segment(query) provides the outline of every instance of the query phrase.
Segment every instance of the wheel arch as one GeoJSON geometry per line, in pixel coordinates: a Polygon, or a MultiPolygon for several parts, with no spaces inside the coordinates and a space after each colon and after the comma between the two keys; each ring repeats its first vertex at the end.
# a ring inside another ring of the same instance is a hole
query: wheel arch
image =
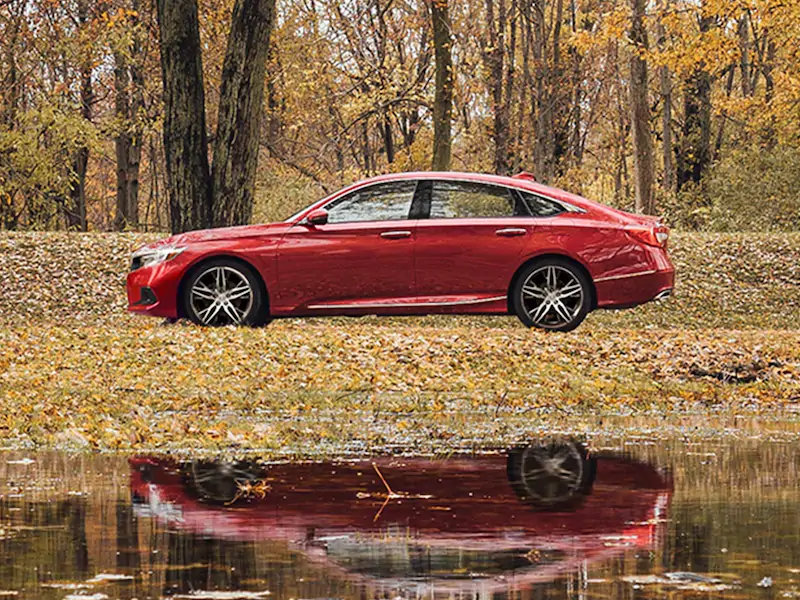
{"type": "Polygon", "coordinates": [[[251,262],[237,255],[228,253],[217,253],[204,256],[191,265],[184,273],[179,283],[177,290],[176,304],[178,317],[182,318],[186,317],[184,309],[183,297],[186,283],[192,275],[206,264],[214,260],[223,259],[229,260],[238,263],[251,271],[255,275],[260,286],[265,299],[265,308],[269,312],[269,293],[264,279],[258,268],[251,262]]]}
{"type": "Polygon", "coordinates": [[[588,269],[582,262],[567,254],[556,252],[547,252],[527,258],[515,271],[510,281],[507,291],[507,309],[510,314],[514,314],[514,309],[512,297],[512,292],[520,276],[525,268],[534,263],[540,262],[550,258],[556,258],[568,261],[581,271],[586,277],[590,285],[591,297],[591,305],[590,310],[597,309],[597,292],[595,283],[588,269]]]}

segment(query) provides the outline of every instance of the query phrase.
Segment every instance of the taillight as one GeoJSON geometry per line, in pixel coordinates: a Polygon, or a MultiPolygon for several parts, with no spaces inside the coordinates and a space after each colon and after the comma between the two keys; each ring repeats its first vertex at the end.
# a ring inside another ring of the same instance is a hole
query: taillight
{"type": "Polygon", "coordinates": [[[669,228],[659,223],[657,223],[651,226],[639,225],[630,225],[625,228],[626,232],[632,237],[638,241],[647,245],[664,248],[666,248],[669,236],[669,228]]]}

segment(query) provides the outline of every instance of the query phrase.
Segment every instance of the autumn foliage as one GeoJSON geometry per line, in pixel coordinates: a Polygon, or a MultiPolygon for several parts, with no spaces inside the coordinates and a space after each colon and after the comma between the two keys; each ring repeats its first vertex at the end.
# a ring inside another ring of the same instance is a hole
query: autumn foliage
{"type": "MultiPolygon", "coordinates": [[[[540,179],[624,208],[634,208],[635,186],[650,186],[649,201],[639,209],[665,214],[673,224],[690,228],[733,229],[794,229],[800,225],[797,195],[800,154],[800,2],[749,0],[733,4],[719,0],[663,0],[647,4],[617,0],[469,0],[464,2],[371,0],[280,1],[268,51],[254,198],[244,195],[255,220],[285,217],[299,206],[354,179],[379,172],[442,167],[445,156],[457,170],[500,172],[531,171],[540,179]]],[[[134,0],[5,0],[0,3],[0,229],[165,230],[168,226],[167,183],[163,142],[164,108],[158,25],[153,4],[134,0]]],[[[212,0],[197,5],[205,82],[205,120],[212,145],[219,114],[222,74],[231,25],[234,0],[212,0]]]]}

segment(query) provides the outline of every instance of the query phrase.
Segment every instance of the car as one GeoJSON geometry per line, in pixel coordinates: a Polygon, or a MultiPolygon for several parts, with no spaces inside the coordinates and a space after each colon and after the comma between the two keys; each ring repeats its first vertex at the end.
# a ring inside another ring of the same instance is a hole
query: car
{"type": "Polygon", "coordinates": [[[171,531],[203,536],[204,544],[266,541],[290,554],[298,554],[322,570],[322,579],[340,578],[375,589],[395,589],[460,593],[467,597],[477,597],[476,591],[508,592],[575,573],[628,552],[657,550],[674,488],[670,471],[620,452],[606,451],[591,452],[577,439],[545,439],[512,448],[505,452],[437,458],[390,456],[340,461],[259,463],[252,461],[183,460],[145,455],[131,458],[131,496],[136,517],[154,519],[171,531]]]}
{"type": "Polygon", "coordinates": [[[413,172],[378,176],[351,185],[311,205],[282,222],[185,232],[138,249],[133,255],[126,285],[130,311],[171,319],[188,318],[201,325],[263,325],[273,318],[341,315],[516,314],[525,326],[557,331],[572,331],[594,309],[625,308],[668,297],[673,291],[675,273],[667,252],[669,229],[657,218],[627,213],[539,183],[526,174],[511,177],[457,172],[413,172]]]}

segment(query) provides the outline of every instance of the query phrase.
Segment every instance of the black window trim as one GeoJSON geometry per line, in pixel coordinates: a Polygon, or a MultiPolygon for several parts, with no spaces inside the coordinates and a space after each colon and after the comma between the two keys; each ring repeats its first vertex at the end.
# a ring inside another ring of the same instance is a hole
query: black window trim
{"type": "MultiPolygon", "coordinates": [[[[586,213],[586,210],[565,201],[547,196],[543,194],[508,184],[495,182],[489,182],[474,178],[450,178],[430,176],[416,179],[417,185],[409,216],[410,219],[419,219],[426,220],[430,218],[431,200],[430,194],[425,198],[420,198],[420,191],[432,191],[432,186],[435,181],[479,184],[504,188],[510,190],[512,194],[516,194],[519,199],[528,210],[528,217],[538,219],[555,217],[567,213],[586,213]],[[531,208],[523,196],[523,192],[532,195],[561,207],[562,211],[553,215],[531,215],[531,208]]],[[[484,218],[510,218],[508,217],[480,217],[484,218]]]]}
{"type": "Polygon", "coordinates": [[[566,212],[586,212],[574,206],[572,211],[570,210],[561,202],[543,195],[532,192],[528,190],[516,189],[516,193],[527,208],[529,216],[533,218],[551,218],[565,213],[566,212]],[[543,201],[549,202],[560,208],[560,211],[549,215],[541,215],[535,214],[525,196],[527,194],[533,196],[543,201]]]}
{"type": "MultiPolygon", "coordinates": [[[[490,187],[503,188],[508,192],[510,201],[512,200],[516,203],[521,203],[524,208],[528,210],[528,215],[512,215],[511,218],[523,218],[532,216],[528,204],[524,200],[517,192],[517,188],[478,180],[429,177],[419,179],[417,189],[411,211],[412,218],[424,220],[432,219],[430,215],[432,206],[432,190],[434,183],[438,182],[451,183],[468,183],[490,187]],[[418,195],[421,191],[426,193],[425,198],[418,195]]],[[[510,218],[503,215],[503,217],[440,217],[443,219],[452,220],[472,218],[510,218]]]]}
{"type": "MultiPolygon", "coordinates": [[[[477,179],[457,178],[433,177],[422,177],[418,179],[414,197],[408,219],[417,220],[425,220],[430,219],[432,192],[432,187],[435,182],[469,183],[504,188],[512,194],[512,198],[521,203],[528,213],[527,215],[513,215],[506,217],[474,217],[478,218],[534,218],[538,219],[554,217],[566,213],[586,213],[584,209],[563,201],[528,190],[507,184],[485,181],[477,179]],[[561,211],[552,215],[537,215],[533,214],[530,206],[523,193],[532,195],[545,201],[551,202],[562,209],[561,211]]],[[[462,219],[471,217],[455,217],[454,219],[462,219]]]]}

